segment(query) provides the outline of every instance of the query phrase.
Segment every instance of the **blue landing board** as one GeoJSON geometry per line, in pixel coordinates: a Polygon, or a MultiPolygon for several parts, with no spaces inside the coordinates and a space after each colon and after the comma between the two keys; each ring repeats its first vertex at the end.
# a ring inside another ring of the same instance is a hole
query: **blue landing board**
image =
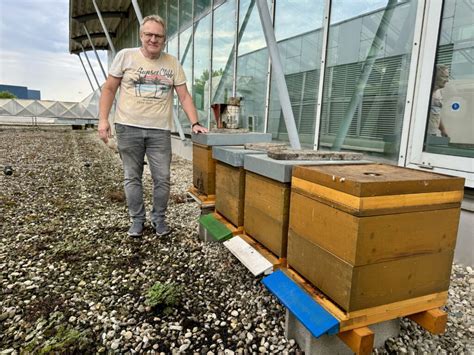
{"type": "Polygon", "coordinates": [[[262,279],[264,284],[283,304],[308,330],[314,336],[318,338],[324,334],[330,335],[339,333],[339,321],[314,300],[301,288],[292,280],[280,270],[262,279]]]}

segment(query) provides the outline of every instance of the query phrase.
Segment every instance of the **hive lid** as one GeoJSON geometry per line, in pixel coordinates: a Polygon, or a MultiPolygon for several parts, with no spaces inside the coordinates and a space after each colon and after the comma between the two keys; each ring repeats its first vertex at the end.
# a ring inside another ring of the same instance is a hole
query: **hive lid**
{"type": "Polygon", "coordinates": [[[256,150],[246,149],[242,146],[212,146],[212,155],[214,159],[230,165],[236,167],[244,167],[244,157],[249,154],[263,154],[266,152],[256,150]]]}
{"type": "Polygon", "coordinates": [[[211,132],[203,134],[192,134],[192,139],[193,143],[196,143],[211,146],[221,146],[238,145],[242,145],[248,143],[267,142],[271,142],[273,136],[269,133],[250,132],[244,133],[237,133],[233,130],[227,133],[221,133],[211,132]]]}
{"type": "Polygon", "coordinates": [[[302,180],[314,183],[355,196],[362,197],[394,195],[452,191],[463,191],[464,187],[464,178],[454,177],[384,164],[362,164],[360,165],[338,165],[316,166],[298,166],[293,169],[293,177],[302,180]]]}

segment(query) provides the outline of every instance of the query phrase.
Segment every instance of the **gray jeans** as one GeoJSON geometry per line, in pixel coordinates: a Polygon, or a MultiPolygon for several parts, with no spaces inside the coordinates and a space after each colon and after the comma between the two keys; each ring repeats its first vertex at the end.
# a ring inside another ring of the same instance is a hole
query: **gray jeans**
{"type": "Polygon", "coordinates": [[[143,197],[143,186],[142,181],[144,161],[145,154],[146,154],[153,181],[153,207],[151,213],[151,221],[157,223],[164,220],[170,193],[171,138],[170,131],[157,129],[151,129],[141,128],[119,124],[115,124],[115,128],[118,144],[118,149],[123,163],[125,192],[129,213],[133,221],[145,222],[146,215],[143,197]]]}

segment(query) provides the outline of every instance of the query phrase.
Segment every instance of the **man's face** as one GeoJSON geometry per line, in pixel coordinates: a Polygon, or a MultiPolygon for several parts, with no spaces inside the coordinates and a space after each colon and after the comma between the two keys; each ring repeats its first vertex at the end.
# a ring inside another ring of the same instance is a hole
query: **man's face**
{"type": "Polygon", "coordinates": [[[142,41],[142,48],[150,55],[154,57],[159,55],[164,46],[165,42],[165,33],[164,29],[162,25],[156,22],[152,21],[147,21],[143,26],[143,30],[140,35],[141,43],[142,41]]]}

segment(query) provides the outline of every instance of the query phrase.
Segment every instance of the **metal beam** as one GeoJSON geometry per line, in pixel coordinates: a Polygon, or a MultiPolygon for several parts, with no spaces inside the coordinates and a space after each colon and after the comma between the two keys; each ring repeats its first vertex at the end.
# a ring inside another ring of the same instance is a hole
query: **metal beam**
{"type": "Polygon", "coordinates": [[[101,87],[96,76],[89,59],[85,50],[84,51],[84,47],[81,45],[84,54],[91,70],[93,76],[98,86],[99,91],[101,91],[101,87]]]}
{"type": "Polygon", "coordinates": [[[109,33],[102,16],[99,8],[96,2],[96,0],[92,0],[93,4],[100,22],[104,32],[107,38],[108,43],[113,55],[113,57],[115,57],[116,51],[112,41],[110,37],[109,33]]]}
{"type": "Polygon", "coordinates": [[[270,14],[266,0],[256,0],[256,4],[258,9],[260,18],[266,42],[269,52],[272,64],[272,76],[275,80],[285,122],[289,138],[290,144],[293,149],[301,149],[298,134],[296,127],[290,99],[284,75],[284,72],[280,57],[270,14]]]}
{"type": "MultiPolygon", "coordinates": [[[[264,120],[263,124],[264,128],[264,133],[268,133],[269,113],[270,109],[271,89],[271,79],[272,81],[271,72],[272,68],[271,64],[271,60],[270,56],[268,56],[267,63],[266,82],[265,105],[264,110],[264,114],[263,118],[264,120]]],[[[274,22],[276,11],[276,7],[275,0],[272,0],[272,9],[271,13],[273,21],[272,20],[273,24],[274,22]]]]}
{"type": "MultiPolygon", "coordinates": [[[[98,38],[100,39],[105,38],[107,37],[105,33],[101,32],[94,32],[96,33],[91,33],[89,34],[92,39],[98,38]]],[[[88,36],[86,35],[81,35],[79,36],[71,37],[71,40],[73,40],[77,42],[82,42],[80,41],[88,40],[88,36]]],[[[109,32],[109,35],[113,38],[117,37],[116,36],[116,33],[114,32],[109,32]]]]}
{"type": "MultiPolygon", "coordinates": [[[[71,18],[81,23],[85,23],[85,22],[98,19],[97,12],[92,12],[94,13],[90,13],[76,16],[72,17],[71,18]]],[[[101,13],[103,18],[127,18],[128,16],[127,12],[119,11],[105,11],[101,13]]]]}
{"type": "Polygon", "coordinates": [[[140,26],[143,20],[143,17],[141,12],[140,7],[137,1],[138,0],[132,0],[132,4],[138,21],[140,26]]]}
{"type": "Polygon", "coordinates": [[[85,73],[90,84],[92,89],[92,92],[95,92],[95,90],[93,86],[92,81],[90,79],[89,74],[88,74],[83,62],[82,57],[81,59],[80,53],[77,53],[77,55],[79,58],[85,73]]]}
{"type": "Polygon", "coordinates": [[[103,67],[100,59],[97,52],[92,40],[89,34],[87,27],[85,23],[83,23],[83,25],[84,31],[85,31],[88,38],[90,44],[95,54],[97,61],[98,61],[102,72],[105,80],[107,80],[107,76],[103,67]]]}
{"type": "Polygon", "coordinates": [[[313,142],[313,150],[319,150],[320,121],[321,123],[322,106],[325,78],[326,73],[327,49],[328,38],[330,23],[330,17],[331,1],[327,0],[325,2],[324,16],[323,27],[322,44],[322,48],[320,62],[319,82],[316,112],[315,123],[315,130],[313,142]]]}
{"type": "MultiPolygon", "coordinates": [[[[94,47],[98,50],[105,50],[105,51],[109,50],[109,49],[108,45],[102,46],[103,45],[94,47]]],[[[78,48],[70,51],[71,54],[77,54],[82,52],[82,48],[78,48]]],[[[92,49],[92,47],[86,45],[82,47],[87,51],[93,50],[92,49]]],[[[79,43],[78,45],[80,46],[81,44],[79,43]]]]}
{"type": "Polygon", "coordinates": [[[209,56],[209,70],[208,101],[207,103],[208,107],[208,121],[207,128],[210,129],[211,127],[211,120],[216,118],[214,118],[214,114],[211,105],[213,100],[212,95],[212,89],[213,67],[212,63],[213,55],[213,48],[214,26],[214,0],[211,0],[210,23],[211,21],[210,28],[210,33],[209,56]]]}
{"type": "Polygon", "coordinates": [[[233,77],[232,92],[232,96],[235,97],[237,96],[237,67],[238,51],[239,35],[238,37],[239,31],[239,16],[240,0],[236,0],[235,17],[235,31],[236,35],[234,37],[233,66],[233,77]]]}

